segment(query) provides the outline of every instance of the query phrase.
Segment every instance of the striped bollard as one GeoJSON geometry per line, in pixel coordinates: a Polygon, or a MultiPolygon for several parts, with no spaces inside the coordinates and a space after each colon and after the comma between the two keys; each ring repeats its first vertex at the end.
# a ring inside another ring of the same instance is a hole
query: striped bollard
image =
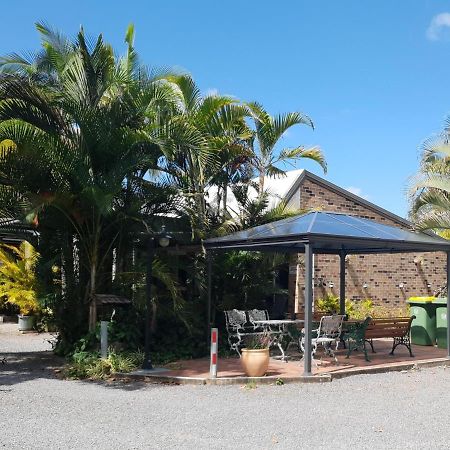
{"type": "Polygon", "coordinates": [[[210,369],[210,376],[211,378],[215,378],[217,377],[217,373],[218,351],[218,329],[216,328],[212,328],[211,331],[211,348],[210,369]]]}

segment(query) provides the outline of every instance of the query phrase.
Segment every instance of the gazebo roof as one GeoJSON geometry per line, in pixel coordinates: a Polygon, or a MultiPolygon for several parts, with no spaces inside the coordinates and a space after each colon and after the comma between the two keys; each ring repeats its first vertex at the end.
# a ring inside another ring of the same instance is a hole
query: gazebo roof
{"type": "Polygon", "coordinates": [[[218,238],[208,239],[204,243],[206,249],[229,249],[303,253],[305,244],[311,244],[315,253],[325,253],[336,254],[343,252],[348,254],[355,253],[382,253],[450,251],[450,242],[440,237],[430,233],[417,232],[379,223],[371,220],[350,215],[330,212],[316,211],[263,225],[222,237],[218,238]]]}

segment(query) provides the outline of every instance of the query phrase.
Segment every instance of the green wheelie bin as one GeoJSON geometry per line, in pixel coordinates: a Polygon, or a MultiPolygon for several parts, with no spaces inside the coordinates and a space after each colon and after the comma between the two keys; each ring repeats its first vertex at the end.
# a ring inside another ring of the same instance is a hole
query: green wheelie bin
{"type": "Polygon", "coordinates": [[[436,298],[433,302],[436,306],[436,336],[437,346],[440,348],[447,348],[447,298],[436,298]]]}
{"type": "Polygon", "coordinates": [[[436,336],[436,305],[433,304],[434,297],[412,297],[406,302],[410,304],[410,315],[415,317],[411,325],[411,344],[424,345],[430,346],[435,344],[436,336]]]}

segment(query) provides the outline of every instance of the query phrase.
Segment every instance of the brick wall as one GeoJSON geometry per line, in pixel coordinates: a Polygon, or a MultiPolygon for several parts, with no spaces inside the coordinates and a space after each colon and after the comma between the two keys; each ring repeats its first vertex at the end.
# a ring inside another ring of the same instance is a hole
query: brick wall
{"type": "MultiPolygon", "coordinates": [[[[376,255],[348,255],[346,259],[346,298],[357,301],[367,298],[372,299],[376,305],[388,305],[396,307],[404,306],[407,298],[418,295],[433,295],[435,291],[445,285],[446,279],[445,267],[446,263],[446,255],[442,252],[435,253],[415,253],[376,255]],[[398,286],[403,283],[403,290],[398,286]],[[367,288],[362,287],[366,284],[367,288]]],[[[300,209],[320,210],[350,214],[386,224],[405,228],[405,224],[384,216],[378,212],[341,195],[305,177],[300,189],[300,209]]],[[[314,274],[314,296],[316,300],[328,292],[339,296],[339,257],[330,255],[315,255],[314,274]],[[320,286],[321,281],[326,282],[326,287],[320,286]],[[334,287],[329,287],[330,281],[334,287]]],[[[289,281],[290,305],[290,310],[302,311],[304,303],[304,272],[301,262],[297,269],[297,276],[292,273],[296,261],[292,259],[289,281]]]]}

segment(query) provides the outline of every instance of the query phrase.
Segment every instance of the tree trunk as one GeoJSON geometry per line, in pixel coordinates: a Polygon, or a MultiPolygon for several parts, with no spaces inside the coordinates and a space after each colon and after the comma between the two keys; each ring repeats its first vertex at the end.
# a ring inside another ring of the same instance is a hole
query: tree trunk
{"type": "Polygon", "coordinates": [[[222,221],[225,221],[226,217],[227,209],[227,190],[228,186],[227,182],[225,182],[223,188],[223,206],[222,217],[222,221]]]}
{"type": "Polygon", "coordinates": [[[95,296],[97,287],[97,275],[98,265],[99,245],[100,227],[98,227],[94,235],[94,239],[90,261],[90,274],[89,297],[90,306],[89,309],[89,331],[95,330],[97,319],[97,305],[95,296]]]}
{"type": "Polygon", "coordinates": [[[96,262],[91,262],[90,281],[90,286],[89,299],[90,303],[89,312],[89,331],[95,330],[97,319],[97,307],[95,295],[96,291],[96,262]]]}

